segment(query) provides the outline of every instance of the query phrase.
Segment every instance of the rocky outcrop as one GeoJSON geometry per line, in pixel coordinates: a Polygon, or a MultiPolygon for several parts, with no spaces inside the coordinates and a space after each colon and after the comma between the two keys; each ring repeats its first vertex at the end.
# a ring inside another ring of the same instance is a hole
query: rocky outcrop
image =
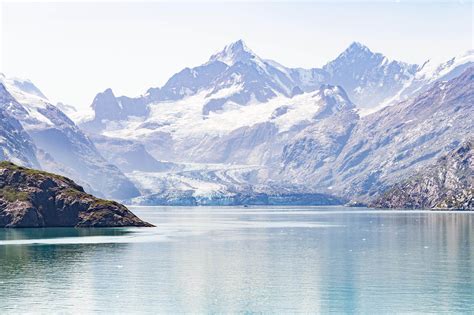
{"type": "Polygon", "coordinates": [[[448,154],[440,158],[435,165],[426,169],[404,181],[392,187],[374,201],[371,206],[381,208],[422,209],[442,209],[465,210],[474,210],[474,159],[473,155],[474,139],[465,142],[448,154]]]}
{"type": "Polygon", "coordinates": [[[135,226],[146,227],[152,225],[139,219],[124,206],[116,202],[100,199],[84,192],[83,188],[68,178],[54,174],[18,166],[9,162],[0,162],[0,227],[112,227],[135,226]]]}

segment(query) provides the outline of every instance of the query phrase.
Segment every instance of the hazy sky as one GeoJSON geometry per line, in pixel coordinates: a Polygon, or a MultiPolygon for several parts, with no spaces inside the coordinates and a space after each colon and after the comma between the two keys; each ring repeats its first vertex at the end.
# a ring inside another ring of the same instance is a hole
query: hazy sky
{"type": "Polygon", "coordinates": [[[428,58],[454,56],[473,47],[473,6],[471,1],[459,1],[431,3],[426,1],[410,2],[367,2],[345,1],[291,3],[287,2],[225,2],[108,2],[20,2],[3,0],[1,7],[1,28],[0,69],[8,76],[30,78],[52,101],[60,101],[79,107],[89,106],[96,93],[111,87],[117,95],[140,95],[150,87],[162,86],[170,76],[187,66],[191,67],[206,62],[209,56],[229,43],[241,38],[255,52],[263,58],[273,59],[287,66],[317,67],[334,58],[353,41],[362,42],[375,52],[382,52],[390,58],[413,63],[421,63],[428,58]]]}

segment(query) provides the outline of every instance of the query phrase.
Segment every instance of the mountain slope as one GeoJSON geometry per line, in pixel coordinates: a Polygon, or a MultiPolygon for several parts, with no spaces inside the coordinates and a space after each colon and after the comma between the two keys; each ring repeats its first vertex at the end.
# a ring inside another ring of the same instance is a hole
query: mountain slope
{"type": "MultiPolygon", "coordinates": [[[[6,108],[17,102],[6,89],[4,85],[0,82],[0,160],[7,160],[27,166],[38,167],[39,165],[35,154],[36,148],[30,136],[26,133],[19,121],[9,114],[6,108]]],[[[19,108],[19,103],[14,106],[19,108]]]]}
{"type": "MultiPolygon", "coordinates": [[[[335,159],[344,147],[349,138],[354,127],[358,123],[359,117],[355,111],[355,107],[341,87],[332,88],[321,93],[326,103],[314,117],[314,121],[295,136],[289,139],[286,143],[281,156],[280,163],[282,169],[277,176],[296,183],[303,183],[308,180],[313,181],[313,176],[320,176],[320,169],[326,167],[330,168],[335,159]]],[[[325,178],[320,178],[321,186],[325,178]]],[[[328,178],[332,175],[328,173],[325,177],[328,178]]]]}
{"type": "Polygon", "coordinates": [[[403,87],[405,83],[412,79],[419,67],[418,65],[412,65],[397,61],[389,61],[386,57],[379,53],[374,53],[368,48],[360,43],[354,42],[342,53],[334,60],[326,64],[323,68],[329,75],[329,83],[342,86],[347,92],[351,100],[364,110],[378,105],[387,98],[394,95],[403,87]]]}
{"type": "Polygon", "coordinates": [[[391,187],[370,205],[374,207],[385,208],[431,209],[451,209],[474,210],[474,141],[472,139],[463,143],[455,149],[442,157],[433,165],[423,170],[406,180],[391,187]]]}
{"type": "MultiPolygon", "coordinates": [[[[175,203],[182,199],[197,198],[202,201],[209,197],[216,202],[227,198],[226,196],[263,194],[274,195],[281,191],[294,196],[315,193],[310,187],[303,182],[279,184],[286,176],[277,173],[281,157],[287,143],[305,130],[309,132],[319,129],[321,134],[332,132],[327,138],[334,142],[334,150],[338,151],[358,118],[353,105],[341,87],[323,86],[316,91],[299,95],[290,100],[277,98],[268,102],[264,106],[257,104],[249,105],[222,113],[216,113],[207,119],[201,120],[197,126],[187,121],[185,115],[178,116],[183,125],[173,133],[173,151],[180,154],[173,161],[184,165],[185,170],[179,168],[159,173],[147,173],[135,171],[127,174],[136,184],[144,195],[139,202],[143,204],[151,200],[162,203],[165,196],[173,199],[175,203]],[[218,121],[227,120],[235,123],[229,131],[224,133],[219,124],[214,124],[214,120],[218,121]],[[340,130],[333,130],[333,126],[340,126],[340,130]],[[245,119],[249,119],[249,125],[245,125],[245,119]],[[262,121],[255,123],[255,117],[262,121]],[[238,123],[244,124],[236,129],[238,123]]],[[[139,133],[146,135],[148,131],[141,129],[139,133]]],[[[189,106],[196,106],[196,102],[188,102],[189,106]]],[[[293,157],[288,156],[289,161],[294,162],[293,157]]],[[[168,130],[169,125],[165,125],[163,130],[168,130]]],[[[327,157],[332,151],[328,149],[327,157]]],[[[299,151],[296,156],[303,155],[299,151]]]]}
{"type": "Polygon", "coordinates": [[[474,134],[474,105],[474,67],[471,67],[458,77],[446,82],[437,82],[429,89],[414,98],[386,108],[362,118],[354,128],[346,144],[333,163],[311,176],[318,188],[333,186],[336,193],[348,196],[364,196],[369,197],[375,195],[390,185],[408,176],[416,169],[430,164],[438,157],[457,146],[466,136],[474,134]],[[322,181],[326,176],[330,176],[331,181],[322,181]]]}
{"type": "Polygon", "coordinates": [[[39,90],[30,81],[27,85],[18,84],[19,80],[2,77],[2,81],[14,101],[5,102],[4,110],[18,121],[31,138],[37,150],[36,155],[42,168],[49,171],[64,174],[88,186],[92,192],[100,192],[109,198],[122,199],[138,196],[139,192],[120,170],[105,160],[96,149],[94,145],[84,133],[60,110],[49,102],[39,90]],[[35,94],[30,94],[31,90],[35,94]],[[25,85],[28,89],[24,90],[25,85]]]}
{"type": "Polygon", "coordinates": [[[352,43],[344,52],[321,68],[306,69],[286,67],[274,61],[260,58],[242,41],[237,41],[211,56],[207,62],[197,67],[184,69],[173,76],[162,87],[149,89],[145,95],[136,98],[116,97],[110,89],[97,95],[92,105],[96,117],[81,124],[98,142],[98,147],[109,160],[120,165],[139,187],[147,186],[146,194],[153,194],[153,189],[142,180],[148,170],[159,175],[150,175],[161,193],[165,177],[173,178],[180,191],[186,190],[197,191],[207,185],[219,193],[242,190],[241,182],[234,190],[234,180],[222,179],[220,189],[212,185],[215,177],[206,165],[220,164],[218,169],[233,170],[233,166],[240,165],[240,177],[252,185],[261,185],[269,189],[276,186],[297,189],[305,185],[307,191],[339,194],[346,197],[355,196],[368,200],[399,179],[407,176],[415,169],[428,164],[458,144],[472,129],[471,83],[454,81],[473,63],[473,51],[439,64],[431,60],[421,66],[390,60],[359,43],[352,43]],[[134,167],[135,162],[142,153],[155,168],[134,167]],[[189,172],[182,171],[190,164],[201,165],[202,169],[189,172]],[[161,161],[173,161],[173,168],[160,169],[157,164],[167,164],[161,161]]]}
{"type": "Polygon", "coordinates": [[[288,69],[274,62],[262,59],[249,49],[243,41],[239,40],[227,46],[221,51],[213,55],[205,64],[192,68],[186,68],[172,76],[162,88],[150,88],[145,95],[134,99],[135,105],[139,113],[131,114],[130,110],[126,110],[120,99],[114,96],[110,89],[98,94],[91,105],[95,114],[94,118],[82,122],[81,126],[90,132],[100,133],[106,127],[104,123],[108,121],[122,121],[131,116],[148,116],[146,108],[155,103],[170,103],[179,101],[200,94],[205,94],[205,103],[200,113],[205,116],[223,110],[226,105],[246,105],[252,103],[262,103],[281,95],[290,98],[295,95],[302,93],[302,89],[308,91],[318,88],[324,76],[324,71],[320,70],[288,69]]]}
{"type": "Polygon", "coordinates": [[[157,161],[146,149],[143,144],[134,141],[107,137],[96,135],[92,135],[91,138],[98,150],[103,153],[104,157],[109,161],[118,167],[121,171],[126,172],[138,171],[145,172],[159,172],[171,169],[176,166],[173,163],[157,161]]]}
{"type": "Polygon", "coordinates": [[[116,97],[110,89],[98,94],[91,105],[95,116],[81,120],[81,126],[90,133],[102,133],[111,122],[123,122],[135,117],[149,118],[153,114],[150,108],[153,104],[178,105],[181,101],[202,95],[204,102],[200,114],[206,117],[212,113],[224,111],[230,107],[266,102],[279,97],[291,98],[304,92],[314,91],[324,84],[328,84],[342,87],[363,115],[374,112],[388,105],[394,104],[424,90],[431,84],[440,80],[447,80],[457,76],[474,62],[473,50],[442,63],[427,61],[422,66],[389,59],[380,53],[375,53],[360,43],[354,42],[336,58],[320,68],[307,69],[286,67],[274,61],[261,58],[254,53],[241,39],[228,45],[222,50],[211,56],[207,62],[197,67],[186,68],[172,76],[161,88],[150,88],[144,95],[133,98],[124,96],[116,97]]]}

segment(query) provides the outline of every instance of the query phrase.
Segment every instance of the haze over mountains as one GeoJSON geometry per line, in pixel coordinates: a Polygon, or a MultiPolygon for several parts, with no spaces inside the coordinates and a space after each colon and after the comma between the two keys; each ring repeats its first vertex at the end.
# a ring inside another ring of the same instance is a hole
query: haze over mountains
{"type": "Polygon", "coordinates": [[[8,124],[2,125],[3,132],[1,145],[5,159],[19,164],[38,168],[72,177],[87,188],[91,192],[98,193],[103,196],[120,199],[133,197],[139,195],[138,191],[130,180],[115,166],[109,163],[102,157],[88,137],[57,107],[51,104],[39,90],[31,82],[6,78],[2,75],[0,86],[1,109],[8,124]]]}
{"type": "Polygon", "coordinates": [[[474,53],[470,51],[437,65],[429,61],[420,66],[388,59],[359,43],[353,43],[341,54],[321,68],[306,69],[286,67],[274,61],[260,58],[240,40],[229,45],[198,67],[184,69],[173,76],[161,87],[151,87],[140,97],[115,96],[111,88],[99,93],[92,102],[93,117],[78,119],[76,124],[62,112],[72,114],[72,109],[63,104],[54,107],[32,82],[2,78],[0,112],[2,157],[18,163],[64,174],[76,180],[94,192],[100,191],[104,196],[144,204],[162,203],[171,204],[231,204],[251,198],[255,202],[265,202],[277,195],[292,196],[280,202],[289,202],[300,196],[331,200],[330,194],[350,199],[368,200],[415,170],[434,163],[438,157],[451,150],[473,133],[474,103],[474,53]]]}

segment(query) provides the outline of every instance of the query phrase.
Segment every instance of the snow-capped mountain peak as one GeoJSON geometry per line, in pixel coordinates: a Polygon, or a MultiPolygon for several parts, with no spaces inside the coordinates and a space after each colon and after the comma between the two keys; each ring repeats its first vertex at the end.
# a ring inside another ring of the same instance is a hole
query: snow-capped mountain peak
{"type": "MultiPolygon", "coordinates": [[[[99,153],[91,141],[60,109],[49,102],[35,85],[31,81],[7,77],[3,75],[0,78],[0,152],[0,159],[6,159],[14,161],[22,165],[29,165],[42,168],[42,169],[72,177],[86,187],[89,191],[100,192],[112,198],[127,198],[139,194],[136,188],[117,167],[107,162],[99,153]]],[[[105,95],[111,95],[115,99],[111,90],[106,91],[105,95]]]]}
{"type": "Polygon", "coordinates": [[[353,41],[349,46],[342,54],[364,53],[367,54],[373,54],[373,53],[368,47],[361,43],[356,41],[353,41]]]}
{"type": "Polygon", "coordinates": [[[219,61],[231,66],[238,62],[247,63],[254,62],[259,63],[263,63],[261,59],[246,45],[244,41],[241,39],[228,45],[221,51],[211,56],[209,61],[211,62],[215,61],[219,61]]]}
{"type": "Polygon", "coordinates": [[[8,110],[14,113],[15,118],[22,122],[23,127],[27,130],[35,130],[49,127],[53,125],[52,121],[47,117],[46,113],[51,105],[49,101],[31,81],[23,79],[7,77],[4,75],[0,77],[0,82],[12,97],[16,101],[8,103],[8,110]]]}
{"type": "MultiPolygon", "coordinates": [[[[260,58],[241,40],[237,40],[210,57],[209,61],[197,67],[186,68],[172,76],[162,87],[150,89],[145,96],[136,98],[116,97],[110,89],[97,95],[91,107],[93,114],[81,121],[81,126],[94,134],[115,130],[114,123],[125,124],[132,123],[137,119],[145,121],[153,120],[154,113],[159,111],[158,120],[148,125],[158,126],[159,131],[172,134],[176,128],[189,129],[190,124],[180,125],[181,121],[196,122],[196,129],[200,130],[202,120],[206,120],[206,127],[215,121],[220,130],[222,125],[215,120],[232,119],[236,117],[235,111],[245,113],[245,124],[239,127],[249,126],[253,123],[261,123],[261,117],[273,117],[273,104],[281,101],[279,113],[284,112],[297,102],[311,105],[315,101],[302,94],[317,92],[326,85],[335,86],[319,96],[330,105],[325,113],[331,113],[356,106],[360,115],[365,115],[410,96],[431,81],[417,78],[421,74],[419,65],[389,59],[381,53],[373,51],[359,42],[353,42],[333,60],[329,62],[322,68],[303,69],[286,67],[276,61],[260,58]],[[264,115],[249,116],[249,112],[260,103],[268,103],[265,107],[269,112],[264,115]],[[259,117],[256,121],[246,121],[250,117],[259,117]],[[250,109],[242,109],[248,105],[250,109]]],[[[309,111],[314,115],[312,106],[300,105],[302,112],[309,111]]],[[[299,121],[299,111],[293,111],[290,115],[299,121]]],[[[446,68],[448,72],[457,62],[450,61],[446,68]]],[[[459,63],[463,65],[466,58],[459,58],[459,63]]],[[[146,130],[147,134],[158,130],[146,130]]],[[[294,124],[285,124],[290,129],[294,124]]],[[[139,134],[143,128],[135,128],[141,130],[134,135],[139,134]]]]}
{"type": "Polygon", "coordinates": [[[454,70],[459,67],[459,71],[454,72],[454,76],[458,74],[471,65],[474,61],[474,50],[468,50],[448,60],[441,60],[431,59],[426,61],[420,68],[420,69],[416,75],[416,79],[420,80],[424,79],[432,82],[446,75],[454,70]]]}
{"type": "Polygon", "coordinates": [[[374,61],[378,63],[382,61],[385,57],[381,54],[372,52],[368,47],[358,42],[353,42],[334,60],[329,63],[324,67],[327,71],[331,72],[333,66],[338,65],[342,63],[345,66],[352,64],[359,64],[362,62],[370,62],[370,60],[374,61]]]}
{"type": "Polygon", "coordinates": [[[30,80],[26,79],[15,78],[11,78],[11,83],[20,90],[24,92],[25,93],[31,94],[40,98],[46,101],[49,99],[41,92],[39,88],[36,87],[30,80]]]}
{"type": "Polygon", "coordinates": [[[12,77],[8,77],[2,73],[0,76],[0,81],[12,95],[16,99],[21,102],[27,103],[31,106],[40,107],[44,107],[49,101],[47,97],[29,80],[20,78],[12,77]]]}
{"type": "Polygon", "coordinates": [[[382,54],[373,52],[365,46],[355,41],[343,52],[335,59],[326,64],[323,68],[330,76],[329,83],[335,85],[341,85],[347,92],[352,101],[358,105],[362,109],[374,108],[388,98],[397,94],[404,86],[409,84],[418,70],[419,66],[414,64],[409,64],[394,60],[390,60],[382,54]]]}

